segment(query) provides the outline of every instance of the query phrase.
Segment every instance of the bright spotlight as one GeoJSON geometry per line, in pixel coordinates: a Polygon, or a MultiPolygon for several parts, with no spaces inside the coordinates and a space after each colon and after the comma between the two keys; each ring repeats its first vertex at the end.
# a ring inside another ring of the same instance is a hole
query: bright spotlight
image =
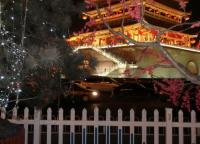
{"type": "Polygon", "coordinates": [[[92,94],[93,97],[97,97],[98,96],[98,92],[97,91],[93,91],[92,94]]]}

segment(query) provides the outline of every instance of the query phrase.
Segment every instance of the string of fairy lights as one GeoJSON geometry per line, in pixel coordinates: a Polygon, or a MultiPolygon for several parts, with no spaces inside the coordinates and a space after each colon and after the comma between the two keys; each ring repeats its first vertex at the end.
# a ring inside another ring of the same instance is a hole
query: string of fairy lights
{"type": "MultiPolygon", "coordinates": [[[[22,90],[21,89],[21,83],[22,71],[25,58],[27,54],[27,52],[23,46],[24,38],[26,38],[25,33],[25,25],[22,26],[22,40],[20,44],[15,43],[16,36],[14,34],[16,29],[15,26],[15,9],[14,4],[15,6],[15,0],[12,0],[9,9],[6,10],[10,12],[10,16],[6,17],[11,21],[12,29],[9,31],[7,30],[1,19],[1,17],[3,14],[1,2],[0,3],[0,52],[2,51],[7,54],[6,55],[6,69],[4,70],[0,69],[0,103],[0,107],[5,107],[9,103],[9,99],[10,95],[14,94],[16,97],[16,107],[19,101],[19,95],[22,90]]],[[[42,24],[46,26],[48,26],[49,30],[51,33],[55,33],[56,29],[52,24],[46,21],[45,20],[42,24]]],[[[24,17],[25,17],[23,22],[21,23],[25,24],[26,18],[26,12],[28,11],[27,6],[28,0],[26,0],[25,8],[24,13],[25,11],[24,17]]],[[[67,36],[63,34],[63,39],[67,36]]],[[[40,0],[41,4],[44,1],[40,0]]],[[[0,68],[2,64],[0,62],[0,68]]],[[[1,52],[0,55],[1,57],[1,52]]]]}
{"type": "MultiPolygon", "coordinates": [[[[14,22],[15,19],[14,14],[14,6],[10,6],[12,7],[10,8],[11,14],[11,16],[9,17],[12,22],[13,25],[12,32],[8,31],[5,26],[1,20],[0,34],[0,50],[4,53],[5,61],[6,61],[3,68],[0,69],[0,87],[1,85],[0,94],[0,107],[6,107],[9,102],[9,98],[11,94],[14,94],[16,97],[16,106],[19,100],[19,94],[21,91],[21,84],[20,79],[21,81],[21,75],[23,67],[24,60],[26,55],[26,50],[19,44],[15,43],[14,38],[15,40],[14,29],[15,31],[14,22]]],[[[0,10],[0,15],[3,15],[2,14],[2,8],[0,10]]],[[[14,5],[15,1],[15,0],[12,1],[13,5],[14,5]]],[[[0,2],[0,7],[2,7],[2,6],[0,2]]]]}

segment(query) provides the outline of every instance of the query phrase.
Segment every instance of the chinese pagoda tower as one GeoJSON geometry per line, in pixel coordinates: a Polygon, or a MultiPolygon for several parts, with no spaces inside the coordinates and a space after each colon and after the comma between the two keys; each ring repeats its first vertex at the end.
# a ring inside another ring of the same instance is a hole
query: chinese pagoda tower
{"type": "MultiPolygon", "coordinates": [[[[125,40],[118,36],[112,34],[107,28],[104,23],[108,23],[111,28],[116,32],[122,30],[121,24],[123,20],[123,33],[127,35],[131,38],[139,42],[151,42],[156,40],[156,29],[148,28],[145,27],[132,18],[126,9],[124,10],[119,0],[112,0],[110,6],[106,5],[106,0],[93,0],[93,2],[99,3],[99,12],[101,12],[101,17],[96,9],[92,8],[87,11],[83,12],[83,19],[90,21],[90,25],[81,33],[74,34],[66,40],[74,47],[74,51],[80,52],[87,57],[88,55],[96,58],[97,62],[96,69],[92,71],[94,75],[114,77],[130,77],[147,78],[151,77],[162,78],[182,78],[183,76],[162,57],[158,48],[151,46],[146,47],[133,44],[128,44],[125,40]],[[110,8],[113,12],[108,13],[110,8]]],[[[167,3],[162,0],[157,0],[152,3],[148,0],[144,0],[143,3],[145,20],[149,23],[166,31],[160,38],[161,45],[169,52],[176,61],[185,66],[188,70],[194,74],[199,74],[200,56],[200,50],[194,47],[195,39],[196,35],[192,35],[184,33],[179,30],[166,30],[171,26],[180,24],[184,22],[188,19],[190,14],[182,11],[176,7],[171,7],[179,4],[171,4],[168,0],[167,3]]],[[[126,4],[130,4],[132,0],[125,0],[126,4]]],[[[84,63],[86,67],[89,62],[86,61],[84,63]]],[[[91,0],[85,1],[89,3],[91,0]]]]}

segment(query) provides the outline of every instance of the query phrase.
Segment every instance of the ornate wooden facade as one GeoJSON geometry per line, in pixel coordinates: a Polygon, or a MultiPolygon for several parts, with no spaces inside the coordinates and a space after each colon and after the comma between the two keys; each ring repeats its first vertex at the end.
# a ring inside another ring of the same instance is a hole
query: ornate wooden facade
{"type": "MultiPolygon", "coordinates": [[[[129,42],[120,36],[111,34],[111,32],[107,29],[101,29],[94,32],[86,32],[79,34],[75,34],[68,39],[67,38],[68,43],[72,45],[75,49],[75,51],[79,50],[81,52],[85,55],[89,54],[97,58],[98,64],[93,74],[100,75],[108,75],[114,77],[148,77],[152,75],[149,75],[148,71],[140,71],[144,68],[149,68],[152,74],[156,77],[176,78],[182,76],[176,69],[170,66],[168,62],[166,62],[159,52],[159,49],[155,47],[149,46],[147,51],[143,50],[146,48],[133,44],[135,43],[126,43],[129,42]]],[[[167,30],[167,28],[158,27],[166,31],[160,38],[161,45],[166,48],[169,53],[180,63],[188,67],[191,72],[199,73],[200,57],[200,50],[193,47],[195,35],[191,35],[183,33],[177,31],[167,30]]],[[[142,3],[144,4],[145,15],[146,19],[151,18],[151,20],[157,20],[164,23],[166,22],[172,24],[180,24],[184,22],[189,17],[189,13],[186,13],[157,2],[151,3],[146,0],[142,3]]],[[[102,17],[108,23],[113,23],[122,20],[123,18],[126,20],[131,19],[126,8],[123,13],[121,4],[115,3],[109,7],[113,10],[109,15],[107,12],[107,7],[102,7],[98,10],[101,12],[101,19],[96,10],[91,10],[83,13],[84,18],[91,19],[94,21],[92,28],[97,27],[103,24],[102,17]]],[[[143,26],[139,23],[134,22],[128,23],[123,27],[124,34],[130,38],[138,42],[155,42],[157,35],[157,29],[147,28],[143,26]]],[[[112,29],[116,32],[121,30],[121,26],[119,26],[112,29]]],[[[126,4],[130,4],[130,0],[126,0],[126,4]]]]}

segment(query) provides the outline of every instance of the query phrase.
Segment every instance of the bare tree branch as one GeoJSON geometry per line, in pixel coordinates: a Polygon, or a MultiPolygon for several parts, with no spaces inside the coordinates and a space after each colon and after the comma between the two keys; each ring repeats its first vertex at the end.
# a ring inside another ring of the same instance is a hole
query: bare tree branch
{"type": "Polygon", "coordinates": [[[167,29],[160,28],[152,25],[147,22],[144,18],[144,8],[143,4],[144,4],[141,0],[141,18],[139,22],[141,23],[141,25],[145,27],[150,29],[153,28],[159,31],[156,37],[156,41],[150,42],[139,42],[131,38],[123,33],[118,31],[114,31],[110,26],[104,19],[99,8],[97,3],[95,3],[97,12],[100,18],[108,29],[113,35],[118,35],[122,37],[127,40],[128,40],[127,44],[133,44],[138,46],[153,47],[158,47],[163,55],[163,56],[167,58],[176,69],[188,80],[195,84],[196,84],[200,85],[200,77],[197,75],[192,74],[182,65],[176,61],[166,49],[162,46],[161,45],[160,38],[161,40],[161,35],[162,35],[166,32],[173,30],[175,28],[182,26],[190,26],[195,23],[193,22],[189,22],[177,24],[167,29]]]}

